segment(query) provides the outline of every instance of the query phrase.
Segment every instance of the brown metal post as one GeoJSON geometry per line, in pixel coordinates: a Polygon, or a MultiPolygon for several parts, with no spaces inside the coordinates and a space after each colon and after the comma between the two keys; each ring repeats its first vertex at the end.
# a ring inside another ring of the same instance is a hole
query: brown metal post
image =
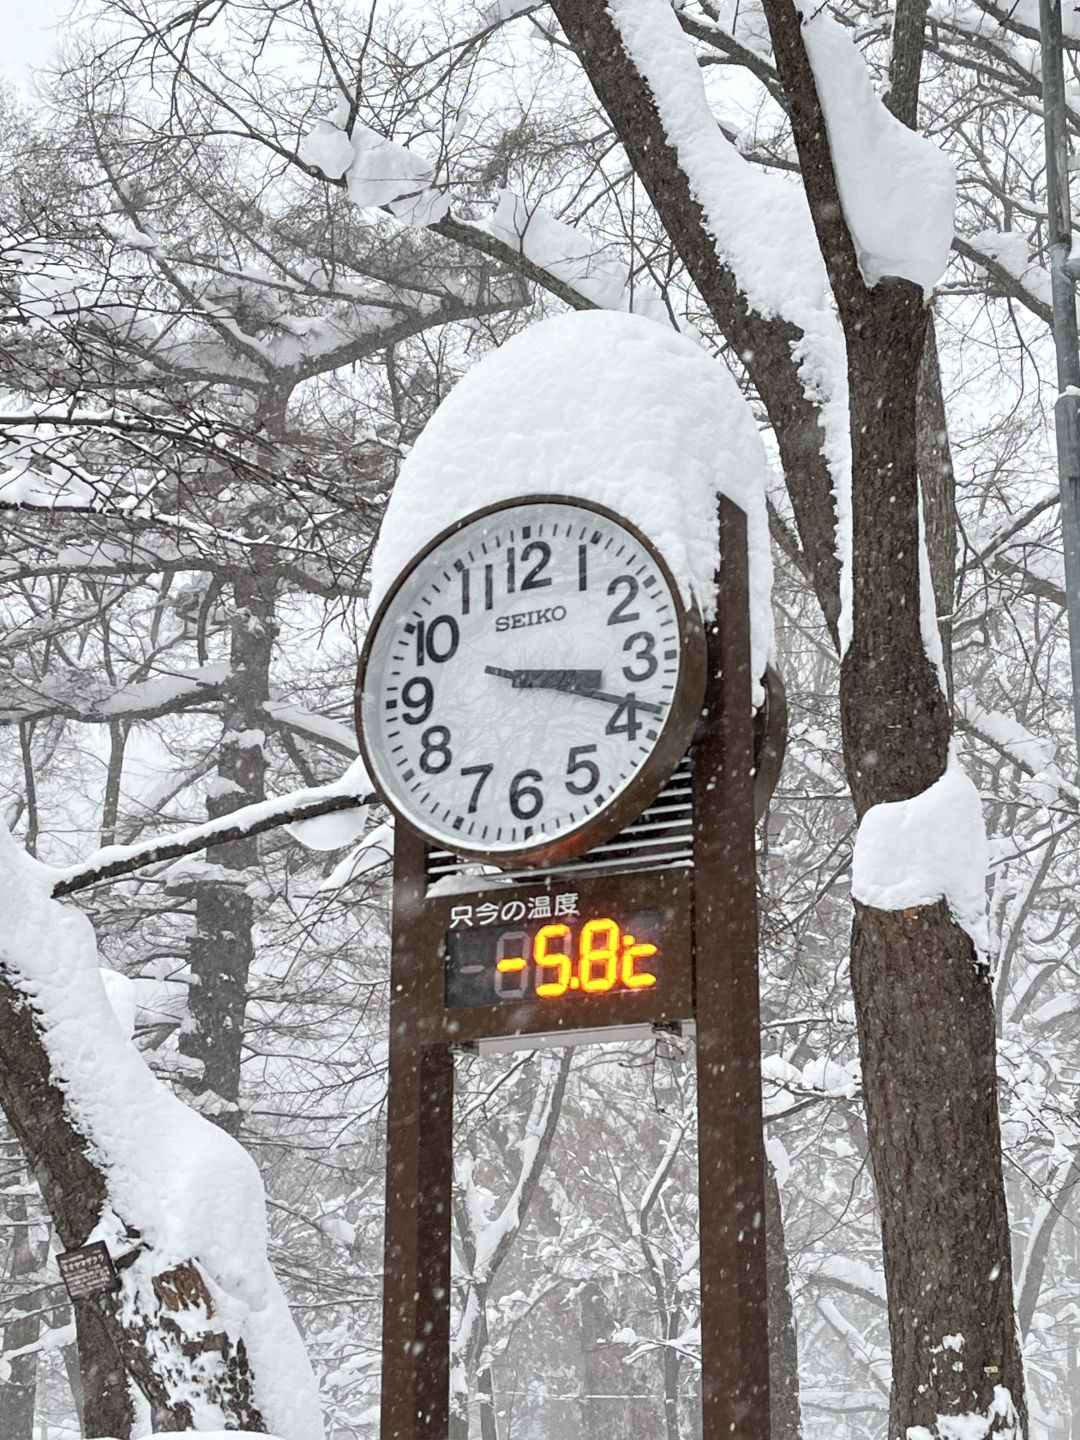
{"type": "Polygon", "coordinates": [[[382,1358],[381,1440],[446,1440],[449,1427],[449,1356],[454,1054],[445,1043],[423,1049],[420,1040],[420,978],[423,956],[424,843],[399,824],[395,846],[390,1018],[382,1358]]]}
{"type": "Polygon", "coordinates": [[[694,751],[696,1010],[697,1033],[703,1440],[769,1440],[769,1374],[766,1287],[764,1160],[762,1128],[754,825],[753,743],[745,518],[739,508],[724,498],[720,504],[721,565],[716,619],[708,631],[709,664],[703,728],[694,751]]]}
{"type": "MultiPolygon", "coordinates": [[[[754,754],[745,517],[736,504],[720,501],[721,558],[716,619],[708,630],[704,719],[693,749],[695,856],[693,887],[694,1012],[697,1025],[703,1440],[769,1440],[769,1376],[754,833],[754,754]]],[[[381,1440],[448,1440],[454,1043],[478,1035],[521,1034],[564,1022],[542,1011],[446,1012],[439,952],[449,917],[425,893],[425,843],[400,823],[395,848],[390,1024],[381,1440]]],[[[671,937],[684,961],[672,964],[667,1005],[678,1019],[689,1013],[689,896],[678,888],[684,871],[650,877],[672,906],[671,937]]],[[[635,1019],[643,996],[599,1000],[595,1022],[635,1019]]],[[[578,880],[605,907],[608,888],[640,883],[640,875],[578,880]]],[[[763,756],[783,728],[782,688],[774,686],[775,723],[767,724],[763,756]]],[[[779,754],[763,764],[765,796],[779,767],[779,754]]]]}

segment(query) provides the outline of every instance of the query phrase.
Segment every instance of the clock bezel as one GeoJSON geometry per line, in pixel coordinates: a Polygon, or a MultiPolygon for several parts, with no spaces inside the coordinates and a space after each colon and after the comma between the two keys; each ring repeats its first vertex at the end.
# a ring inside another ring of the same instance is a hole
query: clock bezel
{"type": "Polygon", "coordinates": [[[550,868],[575,858],[613,838],[650,806],[685,755],[700,721],[705,689],[707,665],[704,623],[695,605],[686,605],[671,570],[658,549],[637,526],[607,506],[566,494],[534,493],[494,503],[469,513],[440,532],[413,557],[389,586],[370,623],[361,652],[354,696],[354,718],[360,753],[373,786],[388,809],[427,844],[465,858],[495,865],[501,869],[550,868]],[[431,830],[405,810],[378,777],[369,749],[363,721],[364,686],[371,652],[387,613],[400,590],[438,547],[467,527],[504,511],[538,505],[562,504],[588,511],[623,528],[645,551],[665,579],[676,613],[681,656],[671,706],[657,741],[633,778],[608,804],[559,837],[509,850],[460,845],[431,830]]]}

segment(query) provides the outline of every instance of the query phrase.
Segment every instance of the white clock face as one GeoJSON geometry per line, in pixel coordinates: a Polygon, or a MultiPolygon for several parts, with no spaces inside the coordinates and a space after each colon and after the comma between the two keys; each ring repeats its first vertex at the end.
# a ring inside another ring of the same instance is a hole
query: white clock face
{"type": "Polygon", "coordinates": [[[512,504],[470,519],[421,557],[391,591],[368,641],[358,716],[373,777],[392,806],[428,838],[457,852],[505,860],[554,853],[569,835],[591,832],[599,816],[641,775],[669,727],[685,664],[683,611],[669,577],[651,550],[621,522],[571,501],[540,500],[512,504]]]}

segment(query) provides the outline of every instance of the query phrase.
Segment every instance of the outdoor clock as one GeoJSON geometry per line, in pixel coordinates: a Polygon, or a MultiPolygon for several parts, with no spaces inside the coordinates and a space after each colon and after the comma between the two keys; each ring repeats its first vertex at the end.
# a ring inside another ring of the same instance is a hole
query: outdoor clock
{"type": "Polygon", "coordinates": [[[650,804],[683,756],[700,718],[706,667],[703,629],[696,611],[683,604],[673,577],[656,549],[633,525],[601,506],[568,498],[530,497],[478,510],[435,538],[397,577],[373,619],[362,654],[357,700],[357,729],[372,780],[391,810],[433,845],[503,866],[551,864],[611,838],[650,804]]]}

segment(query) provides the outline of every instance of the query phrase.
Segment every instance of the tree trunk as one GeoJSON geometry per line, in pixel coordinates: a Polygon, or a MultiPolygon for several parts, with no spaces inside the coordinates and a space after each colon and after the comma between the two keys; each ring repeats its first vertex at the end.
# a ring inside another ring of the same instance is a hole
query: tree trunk
{"type": "Polygon", "coordinates": [[[931,317],[928,324],[918,380],[917,411],[917,454],[925,538],[939,632],[941,636],[947,693],[951,702],[953,691],[951,640],[956,587],[957,535],[955,500],[955,475],[948,435],[934,323],[931,317]]]}
{"type": "Polygon", "coordinates": [[[477,1385],[479,1401],[480,1430],[481,1440],[499,1440],[492,1370],[486,1296],[481,1299],[480,1317],[478,1327],[479,1359],[477,1369],[477,1385]]]}
{"type": "MultiPolygon", "coordinates": [[[[679,1419],[679,1387],[681,1364],[681,1357],[670,1343],[664,1347],[662,1358],[664,1402],[665,1440],[681,1440],[681,1429],[679,1419]]],[[[677,1339],[676,1328],[673,1324],[669,1323],[668,1342],[677,1339]]]]}
{"type": "MultiPolygon", "coordinates": [[[[7,1355],[37,1345],[42,1327],[40,1308],[44,1297],[40,1291],[29,1286],[30,1277],[39,1269],[41,1262],[30,1239],[27,1204],[24,1195],[14,1194],[7,1199],[5,1207],[12,1226],[12,1239],[8,1277],[16,1293],[12,1303],[12,1317],[4,1327],[1,1352],[7,1355]]],[[[37,1386],[38,1351],[32,1350],[11,1360],[9,1373],[0,1385],[0,1433],[4,1440],[32,1440],[37,1386]]]]}
{"type": "Polygon", "coordinates": [[[770,1440],[801,1440],[802,1435],[797,1342],[781,1197],[774,1166],[766,1161],[766,1245],[770,1371],[770,1440]]]}
{"type": "MultiPolygon", "coordinates": [[[[852,979],[861,1051],[871,1157],[880,1206],[893,1364],[889,1440],[902,1440],[913,1425],[938,1435],[938,1418],[973,1414],[988,1419],[992,1431],[1014,1434],[1017,1418],[1026,1426],[1023,1374],[1014,1315],[1010,1247],[997,1110],[995,1032],[991,989],[969,938],[940,901],[911,911],[874,910],[857,904],[852,949],[852,979]]],[[[790,0],[765,0],[778,70],[788,95],[803,179],[847,339],[852,451],[853,635],[841,667],[841,715],[847,777],[860,821],[871,806],[911,798],[938,781],[946,768],[952,726],[948,702],[924,644],[921,619],[918,445],[916,407],[928,312],[920,287],[906,280],[885,278],[870,290],[864,285],[840,201],[824,121],[801,33],[802,21],[790,0]]]]}
{"type": "MultiPolygon", "coordinates": [[[[1024,1391],[1013,1313],[1008,1224],[1002,1185],[994,1055],[994,1023],[988,975],[975,962],[971,942],[940,903],[909,913],[856,907],[852,963],[871,1149],[880,1209],[894,1371],[889,1436],[904,1437],[907,1426],[922,1424],[934,1434],[937,1414],[989,1413],[997,1386],[1006,1386],[1020,1409],[1024,1391]],[[915,1045],[901,1017],[917,1017],[921,1041],[915,1045]]],[[[1002,1416],[993,1429],[1009,1428],[1002,1416]]]]}
{"type": "MultiPolygon", "coordinates": [[[[63,1346],[62,1355],[64,1370],[70,1390],[73,1408],[78,1422],[80,1434],[86,1436],[88,1432],[84,1422],[85,1408],[85,1399],[78,1350],[77,1340],[63,1346]]],[[[126,1432],[121,1428],[115,1431],[116,1440],[125,1440],[126,1432]]]]}
{"type": "MultiPolygon", "coordinates": [[[[1005,1386],[1023,1416],[1024,1385],[1015,1324],[1009,1237],[997,1107],[993,992],[970,939],[941,902],[913,911],[875,910],[856,904],[851,963],[872,1163],[880,1205],[893,1367],[889,1437],[904,1437],[909,1426],[922,1425],[935,1435],[938,1415],[992,1414],[998,1386],[1005,1386]]],[[[918,476],[915,410],[926,309],[915,285],[885,281],[866,297],[861,325],[849,333],[853,455],[853,639],[841,666],[841,709],[848,780],[860,819],[875,804],[906,799],[930,787],[945,772],[951,728],[947,700],[925,650],[920,621],[918,476]]],[[[993,1429],[1007,1432],[1013,1421],[1007,1413],[994,1418],[993,1429]]]]}
{"type": "Polygon", "coordinates": [[[110,1437],[114,1440],[126,1440],[131,1434],[135,1417],[126,1368],[108,1324],[93,1299],[73,1302],[81,1399],[81,1420],[84,1437],[110,1437]]]}
{"type": "Polygon", "coordinates": [[[927,314],[918,288],[908,282],[883,280],[861,306],[849,345],[848,366],[852,422],[853,634],[842,661],[840,693],[845,765],[856,812],[861,817],[871,805],[910,798],[941,778],[947,762],[952,727],[948,704],[923,642],[920,602],[919,491],[916,434],[917,383],[927,314]]]}
{"type": "MultiPolygon", "coordinates": [[[[253,1398],[251,1374],[244,1346],[213,1325],[209,1296],[194,1258],[154,1277],[155,1303],[150,1307],[128,1295],[105,1295],[80,1302],[79,1348],[85,1399],[85,1433],[89,1436],[114,1435],[122,1439],[130,1432],[131,1412],[124,1371],[146,1396],[157,1431],[190,1430],[194,1416],[190,1396],[192,1362],[212,1355],[214,1364],[201,1364],[203,1399],[219,1406],[234,1428],[266,1429],[253,1398]]],[[[55,1081],[31,1005],[11,982],[0,955],[0,1103],[33,1172],[61,1245],[66,1249],[81,1247],[100,1219],[108,1199],[105,1180],[67,1109],[66,1092],[55,1081]]],[[[132,1247],[139,1246],[140,1236],[132,1234],[132,1247]]]]}
{"type": "MultiPolygon", "coordinates": [[[[234,1137],[239,1133],[241,1070],[248,978],[254,958],[254,900],[250,890],[258,858],[258,840],[253,838],[221,845],[214,853],[214,876],[195,879],[196,924],[190,947],[191,983],[188,1023],[179,1040],[180,1052],[197,1065],[188,1082],[203,1112],[234,1137]],[[235,872],[235,879],[225,877],[223,871],[235,872]]],[[[234,612],[232,621],[229,678],[223,708],[223,733],[215,783],[207,797],[208,816],[213,819],[265,798],[265,712],[274,633],[274,582],[256,574],[236,574],[233,581],[234,612]]]]}
{"type": "MultiPolygon", "coordinates": [[[[990,996],[968,937],[938,904],[911,916],[859,911],[852,960],[875,1179],[889,1222],[883,1229],[895,1371],[890,1440],[919,1423],[935,1434],[938,1414],[992,1411],[996,1385],[1008,1386],[1023,1418],[1023,1383],[1013,1321],[1012,1285],[994,1081],[994,1033],[985,1015],[990,996]],[[944,1336],[964,1334],[964,1350],[942,1361],[944,1336]],[[887,1072],[877,1058],[884,1047],[899,1058],[887,1072]],[[928,1056],[927,1032],[947,1047],[928,1056]],[[922,985],[900,984],[907,965],[922,985]],[[919,1223],[905,1224],[901,1196],[919,1223]],[[960,1085],[955,1097],[937,1082],[960,1085]]],[[[919,543],[916,399],[928,316],[920,289],[907,281],[886,279],[869,291],[862,279],[836,185],[826,127],[801,33],[802,20],[790,0],[764,0],[776,63],[789,111],[806,193],[847,340],[853,461],[854,635],[842,665],[841,698],[846,770],[859,817],[875,803],[912,797],[940,778],[946,765],[951,725],[947,699],[924,649],[920,627],[919,543]]],[[[553,0],[553,7],[679,253],[719,326],[749,370],[774,426],[800,536],[826,620],[837,635],[836,566],[824,554],[835,543],[831,482],[822,462],[820,418],[804,398],[791,356],[794,326],[752,312],[712,237],[645,83],[601,0],[553,0]]],[[[910,7],[904,62],[896,78],[909,109],[917,79],[918,14],[910,7]]],[[[923,445],[928,497],[942,476],[928,444],[923,445]]],[[[952,523],[948,505],[935,505],[927,531],[952,523]]],[[[949,546],[941,538],[931,548],[943,557],[949,546]]]]}

